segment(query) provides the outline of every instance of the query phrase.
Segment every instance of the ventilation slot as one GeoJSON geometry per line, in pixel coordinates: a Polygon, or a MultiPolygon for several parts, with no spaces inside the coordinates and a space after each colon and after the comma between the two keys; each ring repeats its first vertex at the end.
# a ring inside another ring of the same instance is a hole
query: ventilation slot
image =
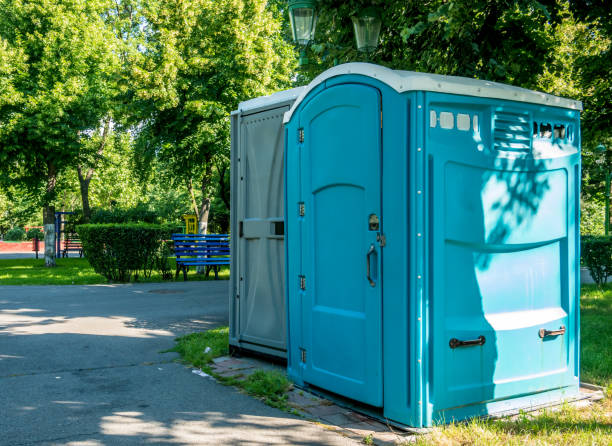
{"type": "Polygon", "coordinates": [[[499,112],[494,115],[494,125],[493,129],[494,143],[495,150],[512,151],[529,151],[531,140],[531,122],[527,113],[521,114],[517,113],[499,112]]]}

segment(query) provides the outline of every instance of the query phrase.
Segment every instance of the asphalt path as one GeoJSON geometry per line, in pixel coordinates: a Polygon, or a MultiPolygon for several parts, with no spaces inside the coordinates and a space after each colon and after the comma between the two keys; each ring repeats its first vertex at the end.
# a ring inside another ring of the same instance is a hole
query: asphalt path
{"type": "Polygon", "coordinates": [[[227,281],[128,285],[56,286],[0,286],[0,445],[61,445],[80,446],[160,444],[243,445],[291,444],[300,445],[346,445],[354,442],[315,424],[272,408],[232,388],[192,373],[192,369],[176,362],[176,353],[160,353],[174,345],[174,338],[183,334],[228,324],[227,281]]]}

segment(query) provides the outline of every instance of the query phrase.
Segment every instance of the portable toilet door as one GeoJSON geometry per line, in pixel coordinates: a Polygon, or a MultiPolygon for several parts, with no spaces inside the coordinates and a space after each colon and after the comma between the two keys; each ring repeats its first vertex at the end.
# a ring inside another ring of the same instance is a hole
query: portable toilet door
{"type": "Polygon", "coordinates": [[[231,218],[230,336],[229,341],[231,349],[242,349],[284,358],[286,354],[286,316],[284,292],[284,188],[283,184],[284,144],[283,115],[295,100],[303,88],[297,88],[242,102],[231,117],[231,218]]]}
{"type": "Polygon", "coordinates": [[[501,414],[574,397],[578,394],[579,289],[578,230],[580,171],[579,102],[487,81],[390,70],[376,65],[355,63],[334,67],[313,80],[286,115],[286,269],[288,322],[288,374],[297,384],[314,386],[368,405],[387,419],[417,428],[487,414],[501,414]]]}
{"type": "Polygon", "coordinates": [[[356,84],[334,86],[324,93],[315,97],[299,112],[299,133],[287,136],[300,139],[300,183],[296,192],[300,197],[297,211],[301,221],[302,249],[301,290],[308,293],[303,302],[301,319],[304,323],[304,337],[301,347],[305,356],[311,355],[316,361],[304,361],[303,380],[375,406],[382,406],[382,296],[380,280],[381,260],[379,241],[381,214],[381,160],[382,150],[380,113],[381,93],[375,87],[356,84]],[[364,286],[363,265],[367,266],[368,284],[364,286]],[[346,334],[356,342],[346,343],[346,334]]]}

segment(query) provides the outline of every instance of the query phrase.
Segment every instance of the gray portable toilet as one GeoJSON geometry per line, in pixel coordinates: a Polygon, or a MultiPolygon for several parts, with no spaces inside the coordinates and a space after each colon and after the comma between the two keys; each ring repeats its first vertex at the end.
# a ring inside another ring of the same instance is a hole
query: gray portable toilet
{"type": "Polygon", "coordinates": [[[286,323],[284,255],[284,138],[283,117],[305,87],[300,87],[239,103],[238,110],[231,113],[231,256],[229,345],[232,350],[248,350],[284,358],[286,357],[286,323]]]}

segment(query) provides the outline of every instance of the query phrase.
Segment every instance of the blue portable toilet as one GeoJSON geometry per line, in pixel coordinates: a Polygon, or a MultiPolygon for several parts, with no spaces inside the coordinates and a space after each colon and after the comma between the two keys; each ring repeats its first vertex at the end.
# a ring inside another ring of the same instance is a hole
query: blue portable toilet
{"type": "Polygon", "coordinates": [[[579,266],[580,102],[528,90],[474,79],[392,70],[371,64],[353,63],[331,68],[312,81],[285,115],[286,168],[286,274],[288,325],[288,374],[297,384],[319,388],[371,406],[391,421],[416,427],[539,406],[579,396],[579,266]]]}

